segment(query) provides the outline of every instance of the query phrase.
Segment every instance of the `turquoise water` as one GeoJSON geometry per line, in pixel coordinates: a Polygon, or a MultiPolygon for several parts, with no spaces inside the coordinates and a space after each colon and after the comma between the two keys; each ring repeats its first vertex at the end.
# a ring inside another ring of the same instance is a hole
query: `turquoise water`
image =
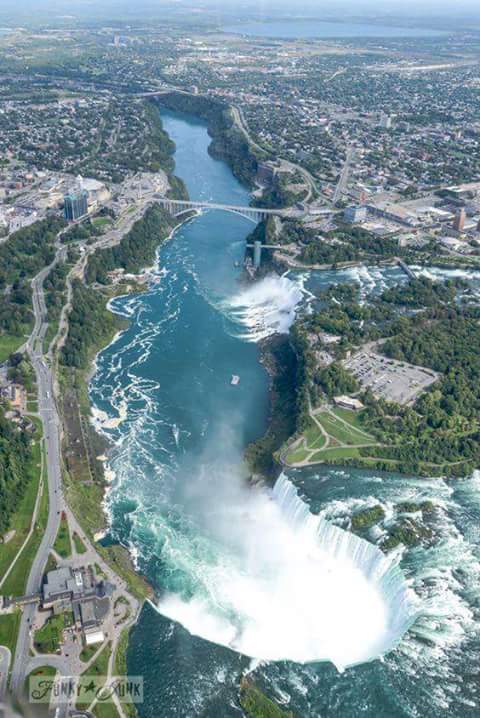
{"type": "MultiPolygon", "coordinates": [[[[131,319],[130,328],[99,356],[91,390],[97,424],[115,443],[108,463],[115,476],[106,504],[113,537],[128,547],[158,593],[159,608],[146,606],[133,632],[128,657],[129,672],[144,676],[146,700],[139,710],[141,718],[241,716],[237,695],[241,673],[254,669],[254,677],[273,697],[291,708],[298,717],[352,717],[455,716],[468,718],[479,715],[476,671],[480,650],[476,625],[480,595],[480,477],[448,484],[440,480],[427,480],[336,469],[297,470],[290,475],[314,510],[347,529],[353,510],[381,502],[389,522],[395,502],[411,499],[432,499],[438,507],[433,526],[435,542],[403,553],[400,564],[424,606],[421,617],[393,652],[380,659],[338,673],[331,663],[257,662],[221,645],[226,618],[235,627],[235,598],[225,602],[225,595],[237,579],[237,563],[256,558],[239,553],[245,533],[253,535],[252,553],[261,553],[270,536],[252,523],[248,496],[239,481],[234,481],[244,445],[264,431],[268,410],[268,376],[259,362],[258,340],[276,328],[287,328],[296,305],[309,305],[309,291],[334,281],[358,281],[364,295],[405,279],[397,269],[359,268],[341,272],[271,279],[247,291],[240,283],[235,262],[243,257],[244,240],[253,225],[236,215],[210,212],[181,227],[170,242],[161,248],[155,282],[144,295],[115,299],[113,308],[131,319]],[[166,617],[181,610],[167,602],[173,594],[188,604],[199,597],[209,609],[183,616],[180,622],[166,617]],[[105,419],[121,418],[118,428],[109,429],[105,419]],[[238,387],[230,385],[231,374],[241,375],[238,387]],[[222,616],[222,626],[210,625],[215,616],[222,616]],[[193,634],[219,637],[214,642],[193,634]]],[[[245,204],[249,198],[224,164],[208,156],[209,139],[203,122],[165,112],[164,126],[176,143],[176,173],[186,181],[191,197],[245,204]]],[[[276,634],[282,636],[291,621],[294,606],[281,617],[276,634]]]]}
{"type": "Polygon", "coordinates": [[[427,28],[414,28],[365,23],[339,22],[332,22],[313,20],[291,20],[283,22],[257,22],[243,23],[222,27],[223,32],[240,34],[250,36],[285,39],[310,38],[326,39],[331,38],[396,38],[433,37],[445,35],[447,33],[427,28]]]}

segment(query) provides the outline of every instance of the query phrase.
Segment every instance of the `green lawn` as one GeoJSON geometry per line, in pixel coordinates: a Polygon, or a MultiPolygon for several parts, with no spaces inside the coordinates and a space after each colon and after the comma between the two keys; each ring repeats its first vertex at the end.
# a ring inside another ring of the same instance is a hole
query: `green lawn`
{"type": "MultiPolygon", "coordinates": [[[[26,697],[28,698],[30,691],[29,692],[30,684],[30,678],[53,679],[56,674],[56,668],[52,666],[40,666],[32,671],[25,680],[25,689],[26,697]]],[[[48,688],[45,694],[45,700],[50,699],[51,689],[52,688],[48,688]]],[[[36,680],[33,685],[34,688],[37,688],[37,686],[41,689],[43,694],[43,687],[38,685],[36,680]]]]}
{"type": "Polygon", "coordinates": [[[321,449],[327,440],[316,423],[310,418],[310,423],[307,429],[304,433],[307,445],[309,449],[321,449]]]}
{"type": "Polygon", "coordinates": [[[75,547],[76,552],[80,554],[84,554],[87,550],[84,544],[79,535],[75,532],[73,532],[73,540],[75,547]]]}
{"type": "Polygon", "coordinates": [[[0,337],[0,363],[5,362],[11,354],[16,352],[21,345],[26,341],[26,337],[23,335],[14,335],[2,334],[0,337]]]}
{"type": "Polygon", "coordinates": [[[54,653],[59,649],[62,637],[63,630],[73,624],[73,614],[70,610],[60,614],[49,617],[46,623],[40,629],[35,632],[34,639],[34,645],[38,652],[43,653],[54,653]]]}
{"type": "Polygon", "coordinates": [[[12,663],[14,657],[17,638],[21,617],[21,611],[18,610],[13,613],[0,615],[0,645],[5,646],[10,649],[12,657],[12,663]]]}
{"type": "Polygon", "coordinates": [[[24,595],[27,581],[33,561],[40,545],[48,519],[48,489],[45,483],[42,493],[37,519],[33,533],[19,557],[13,569],[3,585],[1,590],[3,595],[18,596],[24,595]]]}
{"type": "Polygon", "coordinates": [[[119,715],[115,705],[113,702],[106,702],[104,703],[97,703],[93,710],[93,715],[97,718],[119,718],[119,715]]]}
{"type": "Polygon", "coordinates": [[[56,552],[63,558],[70,558],[72,551],[71,542],[69,530],[68,523],[66,518],[62,518],[59,528],[57,536],[53,547],[56,552]]]}
{"type": "Polygon", "coordinates": [[[309,456],[309,452],[302,448],[290,453],[286,457],[286,463],[291,464],[298,463],[303,461],[309,456]]]}
{"type": "Polygon", "coordinates": [[[84,646],[80,654],[80,660],[85,663],[88,663],[98,650],[99,650],[100,646],[98,643],[93,645],[84,646]]]}
{"type": "Polygon", "coordinates": [[[92,220],[92,223],[94,226],[102,228],[112,224],[112,220],[110,218],[106,217],[97,217],[92,220]]]}
{"type": "Polygon", "coordinates": [[[41,422],[35,418],[34,422],[37,428],[34,437],[34,444],[32,447],[32,460],[30,466],[30,470],[31,480],[28,484],[24,495],[19,502],[17,511],[12,516],[10,528],[16,532],[12,539],[6,544],[0,544],[0,578],[4,575],[25,539],[29,531],[33,512],[38,491],[41,473],[40,469],[41,465],[41,422]]]}
{"type": "Polygon", "coordinates": [[[311,462],[318,462],[327,461],[332,459],[345,458],[350,458],[359,457],[359,451],[354,447],[338,447],[336,448],[328,449],[321,451],[315,453],[311,458],[311,462]]]}
{"type": "Polygon", "coordinates": [[[335,407],[331,409],[331,412],[353,426],[368,434],[363,425],[361,421],[361,418],[364,413],[364,410],[360,411],[354,411],[341,407],[335,407]]]}
{"type": "MultiPolygon", "coordinates": [[[[108,665],[111,653],[111,642],[108,642],[92,664],[86,668],[86,669],[81,675],[89,679],[92,678],[99,679],[98,685],[104,685],[108,672],[108,665]]],[[[92,697],[87,703],[81,700],[77,702],[76,707],[79,708],[87,708],[90,704],[92,697]]]]}
{"type": "Polygon", "coordinates": [[[366,444],[370,442],[374,443],[373,437],[368,437],[360,433],[352,425],[348,426],[330,414],[325,413],[321,413],[315,416],[321,423],[327,433],[342,443],[350,445],[366,444]]]}

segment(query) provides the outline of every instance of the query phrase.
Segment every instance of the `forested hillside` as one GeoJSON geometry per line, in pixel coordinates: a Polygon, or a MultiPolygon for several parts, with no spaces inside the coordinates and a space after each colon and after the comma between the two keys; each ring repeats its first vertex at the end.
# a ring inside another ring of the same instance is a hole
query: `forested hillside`
{"type": "Polygon", "coordinates": [[[103,284],[109,283],[107,273],[117,268],[123,268],[126,273],[136,273],[153,264],[155,260],[157,247],[160,243],[169,233],[173,227],[172,218],[168,213],[157,205],[155,205],[148,209],[143,218],[134,224],[132,228],[119,244],[113,247],[102,250],[97,250],[89,259],[86,271],[86,279],[87,283],[97,282],[103,284]]]}
{"type": "Polygon", "coordinates": [[[19,432],[17,426],[5,418],[4,409],[0,406],[0,536],[4,535],[10,528],[10,519],[20,500],[31,477],[29,464],[32,460],[30,435],[26,431],[19,432]]]}
{"type": "Polygon", "coordinates": [[[51,217],[20,230],[12,235],[9,239],[0,245],[0,331],[12,334],[20,333],[23,327],[31,321],[31,292],[30,281],[42,268],[50,263],[54,257],[54,242],[56,235],[64,225],[63,219],[51,217]]]}

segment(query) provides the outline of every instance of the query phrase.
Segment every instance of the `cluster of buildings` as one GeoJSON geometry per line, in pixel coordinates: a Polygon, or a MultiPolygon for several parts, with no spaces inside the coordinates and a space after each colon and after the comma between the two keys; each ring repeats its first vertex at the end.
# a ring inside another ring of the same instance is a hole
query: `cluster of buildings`
{"type": "Polygon", "coordinates": [[[5,237],[43,218],[50,212],[64,211],[65,217],[69,220],[74,220],[93,212],[110,200],[111,194],[105,183],[89,178],[76,177],[64,173],[41,170],[18,161],[13,161],[4,165],[0,178],[0,237],[5,237]]]}
{"type": "Polygon", "coordinates": [[[110,599],[116,587],[104,579],[98,580],[94,570],[91,566],[75,568],[64,566],[47,572],[42,588],[41,601],[41,607],[46,610],[51,609],[55,615],[72,610],[75,628],[82,632],[86,645],[103,642],[105,636],[102,630],[102,625],[109,614],[111,608],[110,599]]]}
{"type": "Polygon", "coordinates": [[[133,170],[140,169],[142,165],[148,165],[151,147],[153,152],[156,139],[153,135],[151,144],[148,135],[150,119],[145,100],[133,97],[126,100],[105,89],[96,93],[86,93],[82,96],[74,92],[71,97],[66,96],[60,97],[57,92],[45,92],[45,101],[28,103],[23,96],[17,101],[13,99],[3,103],[0,109],[0,156],[8,158],[15,158],[31,166],[38,166],[54,172],[76,175],[80,172],[93,176],[107,183],[120,182],[133,170]]]}
{"type": "Polygon", "coordinates": [[[109,200],[111,195],[105,184],[94,179],[85,179],[79,176],[76,182],[63,197],[64,213],[65,219],[69,221],[75,221],[98,209],[103,204],[109,200]]]}
{"type": "Polygon", "coordinates": [[[452,251],[463,254],[470,254],[476,252],[476,243],[480,241],[480,181],[457,186],[448,187],[436,192],[430,192],[416,199],[405,200],[397,195],[387,195],[369,203],[349,205],[343,212],[343,220],[348,223],[358,225],[378,236],[394,236],[399,238],[400,244],[405,245],[410,243],[414,244],[423,238],[428,241],[435,240],[447,251],[452,251]]]}
{"type": "MultiPolygon", "coordinates": [[[[418,55],[409,45],[402,56],[401,42],[396,44],[394,56],[389,57],[383,42],[378,42],[383,60],[374,53],[359,53],[357,49],[336,42],[289,40],[264,41],[255,38],[217,36],[206,38],[178,38],[177,57],[165,69],[172,82],[188,89],[194,84],[199,92],[219,97],[241,108],[253,138],[272,154],[303,165],[315,177],[323,195],[331,197],[349,145],[355,143],[356,151],[349,186],[350,191],[364,192],[372,198],[383,192],[409,193],[413,185],[421,190],[475,179],[480,174],[480,111],[477,100],[479,77],[478,63],[459,62],[451,46],[452,63],[438,66],[428,58],[428,51],[419,45],[418,55]]],[[[476,53],[474,42],[464,37],[464,52],[476,53]]],[[[427,48],[433,57],[437,51],[445,52],[444,45],[427,48]]]]}

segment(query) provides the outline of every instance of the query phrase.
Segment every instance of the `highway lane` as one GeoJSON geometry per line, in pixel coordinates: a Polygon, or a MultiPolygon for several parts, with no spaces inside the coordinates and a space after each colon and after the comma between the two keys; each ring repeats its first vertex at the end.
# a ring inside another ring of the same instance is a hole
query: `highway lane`
{"type": "MultiPolygon", "coordinates": [[[[59,418],[54,398],[52,373],[43,355],[43,340],[48,328],[47,311],[43,289],[44,280],[56,263],[65,256],[66,247],[59,247],[54,261],[37,275],[32,282],[32,297],[35,320],[34,328],[26,346],[36,375],[38,399],[38,413],[42,421],[44,434],[45,465],[48,478],[49,512],[47,525],[38,550],[33,562],[26,588],[27,594],[39,592],[43,574],[50,550],[54,543],[60,523],[61,512],[65,507],[62,491],[61,482],[59,418]]],[[[28,604],[23,610],[12,673],[11,689],[14,695],[20,695],[25,678],[25,671],[29,656],[31,626],[34,620],[36,609],[35,604],[28,604]]],[[[58,718],[67,715],[66,707],[62,707],[58,718]]]]}

